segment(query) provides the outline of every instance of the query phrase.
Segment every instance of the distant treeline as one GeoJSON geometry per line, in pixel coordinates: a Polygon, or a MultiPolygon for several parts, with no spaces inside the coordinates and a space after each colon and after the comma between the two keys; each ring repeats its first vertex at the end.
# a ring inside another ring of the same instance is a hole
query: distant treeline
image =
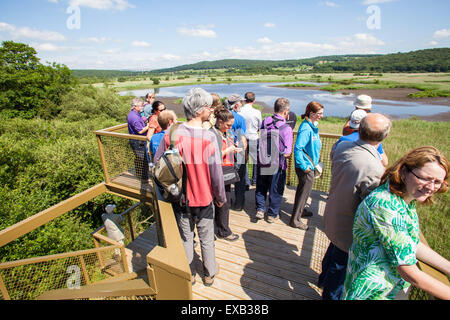
{"type": "Polygon", "coordinates": [[[214,61],[204,61],[193,64],[179,66],[172,68],[154,70],[152,72],[157,73],[178,72],[188,70],[206,70],[223,69],[246,72],[266,71],[279,68],[303,68],[306,66],[312,67],[320,63],[335,62],[344,62],[359,58],[371,57],[375,55],[335,55],[331,56],[324,56],[312,58],[291,60],[282,60],[278,61],[270,60],[253,60],[233,59],[229,59],[214,61]]]}
{"type": "Polygon", "coordinates": [[[348,60],[325,64],[319,64],[314,67],[314,72],[449,72],[450,68],[450,48],[439,48],[435,49],[429,49],[409,52],[407,53],[399,53],[382,55],[348,60]]]}
{"type": "Polygon", "coordinates": [[[450,72],[450,48],[437,48],[409,52],[378,55],[341,55],[321,56],[312,58],[288,60],[262,60],[228,59],[212,61],[204,61],[193,64],[188,64],[175,67],[148,71],[102,70],[72,70],[75,77],[80,78],[95,77],[99,79],[105,79],[131,77],[153,77],[157,75],[172,74],[195,74],[199,72],[212,73],[243,74],[279,74],[297,72],[315,72],[319,73],[340,72],[450,72]]]}

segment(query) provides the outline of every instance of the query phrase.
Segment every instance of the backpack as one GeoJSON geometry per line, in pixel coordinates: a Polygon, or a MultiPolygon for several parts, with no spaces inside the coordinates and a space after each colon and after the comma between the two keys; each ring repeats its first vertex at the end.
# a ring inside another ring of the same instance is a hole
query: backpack
{"type": "Polygon", "coordinates": [[[159,189],[163,199],[169,202],[182,204],[186,198],[185,194],[186,190],[186,169],[181,155],[179,151],[175,146],[176,131],[180,123],[177,123],[172,125],[169,132],[170,144],[167,149],[155,164],[154,173],[154,180],[156,185],[159,189]]]}
{"type": "Polygon", "coordinates": [[[258,141],[257,152],[257,158],[258,166],[266,169],[262,169],[261,173],[264,175],[271,175],[277,172],[282,162],[286,161],[283,155],[283,151],[286,149],[286,145],[282,137],[279,133],[284,127],[289,126],[287,123],[271,115],[272,121],[267,128],[266,125],[266,121],[263,121],[260,131],[260,137],[258,141]],[[277,125],[278,122],[284,122],[279,128],[277,125]]]}

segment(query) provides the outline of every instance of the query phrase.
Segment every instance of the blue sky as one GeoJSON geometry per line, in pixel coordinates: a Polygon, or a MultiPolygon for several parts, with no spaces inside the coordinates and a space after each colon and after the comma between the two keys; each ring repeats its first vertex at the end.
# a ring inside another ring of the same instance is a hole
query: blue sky
{"type": "Polygon", "coordinates": [[[148,70],[176,66],[205,60],[234,59],[268,59],[272,60],[295,59],[325,55],[405,52],[422,49],[450,46],[450,1],[446,0],[272,0],[192,0],[188,1],[98,0],[0,0],[0,41],[11,40],[27,43],[35,48],[42,61],[62,63],[73,69],[121,69],[148,70]]]}

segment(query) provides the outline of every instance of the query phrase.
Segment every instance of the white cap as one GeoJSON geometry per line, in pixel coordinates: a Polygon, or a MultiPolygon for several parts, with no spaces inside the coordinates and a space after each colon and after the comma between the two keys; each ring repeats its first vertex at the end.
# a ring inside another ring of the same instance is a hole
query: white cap
{"type": "Polygon", "coordinates": [[[350,118],[349,126],[354,129],[358,129],[361,121],[363,118],[367,116],[367,115],[366,111],[362,110],[354,110],[351,115],[350,118]]]}

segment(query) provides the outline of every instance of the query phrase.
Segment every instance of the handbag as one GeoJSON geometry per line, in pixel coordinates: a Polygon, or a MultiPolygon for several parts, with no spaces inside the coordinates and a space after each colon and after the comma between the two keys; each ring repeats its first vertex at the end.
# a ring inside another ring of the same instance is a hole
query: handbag
{"type": "Polygon", "coordinates": [[[239,174],[238,173],[234,166],[222,166],[224,182],[225,185],[233,184],[239,182],[240,180],[239,174]]]}
{"type": "MultiPolygon", "coordinates": [[[[316,166],[314,166],[314,178],[318,179],[319,178],[320,178],[323,172],[324,166],[323,162],[319,162],[316,166]]],[[[306,152],[307,151],[303,150],[305,154],[311,162],[314,165],[314,163],[311,158],[306,152]]]]}

